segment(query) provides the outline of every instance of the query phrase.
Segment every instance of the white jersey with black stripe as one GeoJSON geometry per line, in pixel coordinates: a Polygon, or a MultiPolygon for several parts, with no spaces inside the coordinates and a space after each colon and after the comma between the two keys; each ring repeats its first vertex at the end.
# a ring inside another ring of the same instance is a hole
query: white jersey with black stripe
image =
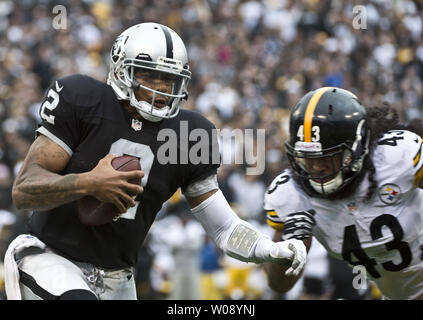
{"type": "Polygon", "coordinates": [[[367,276],[376,283],[385,297],[392,299],[423,299],[423,190],[416,187],[423,175],[422,138],[415,133],[403,130],[393,130],[385,134],[379,141],[371,157],[376,170],[374,178],[378,186],[369,202],[364,199],[369,185],[368,179],[364,179],[353,194],[340,200],[332,200],[310,197],[298,186],[287,171],[276,177],[265,194],[264,203],[269,225],[277,229],[283,229],[284,220],[289,213],[314,209],[316,222],[313,234],[333,257],[344,260],[351,265],[361,265],[365,267],[367,276]]]}

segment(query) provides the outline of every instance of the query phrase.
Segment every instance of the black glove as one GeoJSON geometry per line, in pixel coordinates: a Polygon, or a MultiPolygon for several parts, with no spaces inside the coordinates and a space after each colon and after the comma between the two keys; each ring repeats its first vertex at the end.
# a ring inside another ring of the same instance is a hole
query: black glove
{"type": "Polygon", "coordinates": [[[316,223],[314,216],[315,210],[312,209],[307,211],[297,212],[289,214],[285,220],[282,239],[285,240],[291,239],[306,240],[312,236],[312,230],[316,223]]]}

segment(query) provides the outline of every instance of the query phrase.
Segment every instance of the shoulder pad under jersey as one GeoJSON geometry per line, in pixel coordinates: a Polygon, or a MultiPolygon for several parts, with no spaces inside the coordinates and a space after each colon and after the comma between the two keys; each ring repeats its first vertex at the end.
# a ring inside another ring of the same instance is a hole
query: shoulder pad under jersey
{"type": "Polygon", "coordinates": [[[94,79],[88,76],[79,74],[64,77],[55,81],[55,89],[67,103],[78,106],[93,106],[99,103],[102,95],[104,91],[107,87],[107,84],[94,79]]]}

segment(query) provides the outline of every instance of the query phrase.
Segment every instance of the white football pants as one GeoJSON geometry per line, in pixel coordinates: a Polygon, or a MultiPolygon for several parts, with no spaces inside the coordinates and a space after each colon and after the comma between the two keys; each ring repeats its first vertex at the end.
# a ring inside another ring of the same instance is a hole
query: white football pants
{"type": "MultiPolygon", "coordinates": [[[[14,257],[17,264],[19,275],[19,286],[22,300],[46,300],[57,299],[64,293],[74,290],[86,290],[96,295],[99,300],[137,300],[135,281],[132,268],[117,270],[109,270],[98,268],[90,264],[77,262],[66,258],[56,253],[51,249],[47,247],[43,249],[36,247],[27,247],[14,253],[14,257]]],[[[8,276],[6,272],[5,277],[8,276]]]]}

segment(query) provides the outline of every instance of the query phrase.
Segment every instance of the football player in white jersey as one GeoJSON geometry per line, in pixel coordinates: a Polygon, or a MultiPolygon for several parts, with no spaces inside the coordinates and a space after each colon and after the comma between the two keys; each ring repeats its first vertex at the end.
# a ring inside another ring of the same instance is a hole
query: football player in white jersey
{"type": "MultiPolygon", "coordinates": [[[[264,203],[268,223],[276,229],[275,238],[302,239],[309,249],[313,236],[323,245],[331,256],[345,261],[351,266],[361,265],[368,280],[373,280],[386,299],[423,299],[423,263],[422,259],[423,229],[423,178],[422,138],[417,134],[401,127],[396,112],[390,106],[367,108],[363,107],[356,96],[347,90],[331,87],[324,87],[308,93],[300,99],[291,112],[290,119],[289,138],[285,145],[291,166],[274,179],[265,194],[264,203]]],[[[277,291],[287,292],[295,283],[300,276],[285,276],[278,265],[268,264],[266,268],[269,285],[277,291]]]]}

